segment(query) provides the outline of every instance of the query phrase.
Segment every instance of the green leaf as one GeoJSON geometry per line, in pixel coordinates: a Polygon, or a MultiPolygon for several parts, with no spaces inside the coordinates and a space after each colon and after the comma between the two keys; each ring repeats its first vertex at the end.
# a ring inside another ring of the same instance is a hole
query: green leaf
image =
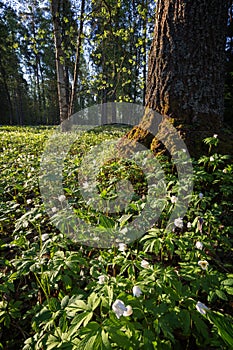
{"type": "Polygon", "coordinates": [[[233,346],[233,318],[227,315],[224,315],[220,313],[214,312],[209,312],[207,316],[210,321],[211,322],[217,327],[219,334],[225,342],[227,344],[232,348],[233,346]]]}
{"type": "Polygon", "coordinates": [[[99,345],[101,341],[100,334],[101,328],[99,324],[95,322],[91,322],[88,326],[84,328],[80,334],[81,337],[83,333],[84,334],[85,334],[84,338],[82,339],[80,343],[78,343],[77,350],[82,350],[99,349],[99,345]]]}
{"type": "Polygon", "coordinates": [[[66,290],[70,290],[72,287],[72,280],[66,273],[63,277],[62,275],[62,280],[64,283],[66,290]]]}
{"type": "Polygon", "coordinates": [[[115,226],[115,221],[113,219],[109,218],[104,215],[100,214],[99,221],[99,226],[101,226],[105,228],[114,228],[115,226]]]}
{"type": "Polygon", "coordinates": [[[226,287],[225,290],[228,294],[233,295],[233,287],[226,287]]]}
{"type": "Polygon", "coordinates": [[[144,345],[146,350],[154,350],[155,348],[154,349],[154,344],[157,344],[155,338],[155,333],[150,330],[145,329],[143,333],[143,345],[144,345]]]}
{"type": "Polygon", "coordinates": [[[36,314],[34,318],[34,321],[38,322],[36,323],[38,324],[45,321],[49,320],[51,317],[51,312],[47,307],[43,307],[39,312],[39,313],[36,314]]]}
{"type": "Polygon", "coordinates": [[[180,314],[179,315],[180,320],[182,325],[182,330],[183,328],[184,335],[188,335],[190,332],[190,325],[191,327],[190,318],[190,314],[188,310],[181,310],[180,314]]]}
{"type": "Polygon", "coordinates": [[[64,314],[63,313],[59,320],[59,327],[61,330],[61,331],[65,333],[67,329],[68,325],[67,318],[66,320],[66,315],[64,314]]]}
{"type": "Polygon", "coordinates": [[[76,316],[72,321],[71,326],[69,330],[69,335],[71,336],[75,333],[76,333],[78,329],[79,329],[82,324],[87,325],[88,323],[91,319],[93,315],[93,312],[91,311],[86,311],[76,316]]]}
{"type": "Polygon", "coordinates": [[[61,341],[54,336],[53,335],[49,335],[48,339],[46,343],[46,349],[49,350],[55,349],[59,348],[60,342],[61,341]]]}
{"type": "Polygon", "coordinates": [[[123,227],[124,226],[127,221],[128,223],[128,220],[134,215],[130,214],[124,214],[126,215],[122,215],[120,219],[118,220],[120,223],[120,227],[123,227]]]}
{"type": "Polygon", "coordinates": [[[109,303],[109,306],[111,306],[113,301],[113,288],[110,286],[106,285],[105,288],[106,292],[107,291],[109,303]]]}
{"type": "Polygon", "coordinates": [[[61,301],[61,308],[64,309],[68,304],[69,300],[69,296],[67,294],[61,301]]]}
{"type": "Polygon", "coordinates": [[[112,348],[109,341],[108,333],[106,332],[102,329],[101,335],[102,341],[102,345],[101,349],[106,350],[111,350],[112,348]]]}
{"type": "Polygon", "coordinates": [[[76,313],[80,311],[87,310],[88,310],[88,307],[86,303],[82,300],[77,300],[72,304],[68,305],[66,308],[67,315],[71,317],[75,316],[76,313]]]}
{"type": "Polygon", "coordinates": [[[101,299],[97,294],[93,292],[88,298],[87,305],[88,303],[88,308],[92,310],[93,311],[97,308],[101,301],[101,299]]]}
{"type": "Polygon", "coordinates": [[[216,294],[220,299],[225,300],[227,301],[228,299],[225,293],[221,290],[216,290],[216,292],[215,290],[216,294]]]}
{"type": "Polygon", "coordinates": [[[209,331],[207,326],[205,322],[203,322],[203,321],[199,315],[195,312],[194,314],[193,312],[191,316],[197,330],[203,337],[203,338],[208,339],[209,335],[209,331]]]}
{"type": "Polygon", "coordinates": [[[118,345],[118,348],[127,349],[129,349],[131,345],[131,344],[128,337],[125,332],[122,331],[118,328],[119,326],[120,321],[116,320],[118,319],[114,320],[110,319],[108,323],[105,328],[109,335],[109,337],[112,341],[118,345]]]}

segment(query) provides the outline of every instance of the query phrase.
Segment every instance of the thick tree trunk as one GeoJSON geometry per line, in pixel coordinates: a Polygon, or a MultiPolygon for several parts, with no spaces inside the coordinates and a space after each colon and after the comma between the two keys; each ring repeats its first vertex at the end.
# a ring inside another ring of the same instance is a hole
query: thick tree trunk
{"type": "MultiPolygon", "coordinates": [[[[179,131],[181,135],[185,140],[190,151],[196,151],[201,139],[218,131],[222,124],[223,119],[225,48],[228,2],[223,0],[198,0],[192,1],[178,0],[158,0],[154,36],[149,58],[146,97],[146,110],[153,109],[161,114],[166,115],[179,131]]],[[[143,140],[149,135],[144,132],[139,133],[132,129],[131,136],[139,138],[138,133],[143,140]]],[[[143,118],[141,128],[148,127],[148,119],[143,118]]]]}

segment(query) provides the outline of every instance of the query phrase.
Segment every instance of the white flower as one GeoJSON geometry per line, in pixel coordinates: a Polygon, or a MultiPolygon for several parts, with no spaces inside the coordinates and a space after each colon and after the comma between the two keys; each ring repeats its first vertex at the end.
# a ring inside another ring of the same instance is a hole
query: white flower
{"type": "Polygon", "coordinates": [[[191,222],[188,222],[187,224],[187,228],[191,228],[192,226],[191,222]]]}
{"type": "Polygon", "coordinates": [[[203,243],[199,241],[197,241],[195,245],[196,248],[200,250],[204,249],[203,248],[203,243]]]}
{"type": "Polygon", "coordinates": [[[198,264],[203,270],[207,270],[209,263],[205,260],[200,260],[199,262],[198,260],[198,264]]]}
{"type": "Polygon", "coordinates": [[[105,282],[106,276],[105,275],[102,275],[98,276],[98,283],[100,284],[104,284],[105,282]]]}
{"type": "Polygon", "coordinates": [[[183,219],[182,218],[178,218],[174,220],[174,223],[176,227],[181,228],[183,227],[183,219]]]}
{"type": "Polygon", "coordinates": [[[202,199],[204,195],[202,194],[204,193],[199,193],[199,198],[202,199]]]}
{"type": "Polygon", "coordinates": [[[64,202],[66,199],[65,195],[60,195],[58,198],[58,199],[60,202],[64,202]]]}
{"type": "Polygon", "coordinates": [[[149,262],[145,260],[142,260],[141,263],[141,267],[146,268],[150,267],[149,266],[149,262]]]}
{"type": "Polygon", "coordinates": [[[32,199],[27,199],[27,204],[30,204],[32,201],[32,199]]]}
{"type": "Polygon", "coordinates": [[[213,162],[214,161],[214,157],[212,155],[210,158],[210,162],[213,162]]]}
{"type": "Polygon", "coordinates": [[[89,184],[86,180],[82,185],[83,188],[86,189],[89,187],[89,184]]]}
{"type": "Polygon", "coordinates": [[[175,196],[172,196],[171,199],[171,203],[175,204],[178,200],[179,199],[175,196]]]}
{"type": "Polygon", "coordinates": [[[124,302],[119,299],[118,299],[113,303],[112,308],[118,319],[122,316],[130,316],[133,312],[132,307],[129,305],[126,307],[124,303],[124,302]]]}
{"type": "Polygon", "coordinates": [[[227,169],[225,169],[227,168],[223,169],[223,173],[227,173],[227,169]]]}
{"type": "Polygon", "coordinates": [[[129,305],[127,305],[126,308],[127,310],[123,312],[123,316],[127,317],[128,316],[132,315],[133,311],[131,306],[129,305]]]}
{"type": "Polygon", "coordinates": [[[218,134],[214,134],[213,137],[216,138],[218,137],[218,134]]]}
{"type": "Polygon", "coordinates": [[[142,292],[140,288],[141,287],[135,286],[134,285],[132,292],[133,290],[133,296],[138,297],[142,294],[142,292]]]}
{"type": "Polygon", "coordinates": [[[49,234],[45,233],[46,234],[42,234],[41,237],[42,241],[47,241],[45,240],[49,239],[49,234]]]}
{"type": "Polygon", "coordinates": [[[199,301],[198,301],[196,305],[196,307],[197,311],[201,313],[202,314],[206,314],[206,310],[209,310],[209,308],[204,304],[199,301]]]}
{"type": "Polygon", "coordinates": [[[124,252],[127,250],[127,245],[124,243],[119,243],[118,247],[119,245],[118,249],[119,251],[124,252]]]}
{"type": "Polygon", "coordinates": [[[23,227],[26,228],[27,228],[29,224],[28,221],[23,221],[23,227]]]}
{"type": "Polygon", "coordinates": [[[128,231],[128,229],[129,228],[125,227],[120,229],[120,233],[123,235],[126,235],[128,231]]]}
{"type": "Polygon", "coordinates": [[[50,210],[54,213],[58,210],[56,209],[58,208],[54,207],[50,210]]]}

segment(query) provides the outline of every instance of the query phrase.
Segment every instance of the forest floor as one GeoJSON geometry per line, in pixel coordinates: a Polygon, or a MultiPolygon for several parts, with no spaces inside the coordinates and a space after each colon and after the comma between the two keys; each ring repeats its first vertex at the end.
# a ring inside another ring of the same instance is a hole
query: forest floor
{"type": "MultiPolygon", "coordinates": [[[[0,129],[0,255],[0,349],[46,350],[57,349],[71,350],[126,349],[164,350],[173,349],[220,349],[225,350],[233,348],[233,226],[232,222],[233,170],[232,157],[216,152],[219,141],[217,134],[205,140],[207,154],[192,162],[192,191],[186,191],[185,184],[180,178],[178,165],[164,156],[160,156],[155,160],[145,152],[141,158],[136,156],[128,160],[112,156],[111,149],[126,132],[126,127],[101,127],[88,132],[81,132],[70,146],[68,133],[61,139],[51,139],[54,128],[38,127],[2,127],[0,129]]],[[[184,165],[181,155],[179,161],[184,165]]]]}

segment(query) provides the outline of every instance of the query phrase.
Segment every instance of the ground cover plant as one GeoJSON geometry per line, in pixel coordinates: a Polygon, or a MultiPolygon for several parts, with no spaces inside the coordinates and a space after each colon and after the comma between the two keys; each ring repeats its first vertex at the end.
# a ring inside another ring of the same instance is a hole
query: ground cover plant
{"type": "MultiPolygon", "coordinates": [[[[177,178],[175,168],[164,155],[159,160],[166,174],[167,200],[162,213],[154,226],[143,237],[127,245],[119,241],[117,245],[106,249],[93,248],[73,241],[69,236],[58,231],[48,217],[41,199],[38,181],[40,160],[45,142],[53,132],[53,128],[1,127],[0,180],[0,249],[1,253],[0,268],[0,348],[5,350],[78,349],[125,349],[129,350],[140,349],[233,349],[233,331],[232,320],[233,296],[232,241],[233,228],[232,221],[233,213],[232,204],[233,186],[232,173],[233,169],[232,160],[226,155],[218,154],[216,150],[219,140],[217,135],[204,140],[208,154],[193,162],[194,170],[194,188],[188,209],[184,217],[176,219],[169,232],[165,232],[167,220],[177,200],[177,178]]],[[[77,184],[77,175],[81,159],[93,146],[105,140],[124,135],[125,128],[105,127],[84,134],[73,146],[67,158],[64,173],[64,188],[68,201],[72,204],[77,215],[108,232],[116,222],[123,227],[140,212],[147,189],[146,182],[142,172],[136,165],[116,160],[105,165],[98,176],[100,197],[115,196],[115,183],[123,178],[129,178],[134,187],[134,196],[128,210],[123,215],[100,214],[84,203],[77,184]]],[[[54,207],[54,222],[60,218],[54,207]]]]}

